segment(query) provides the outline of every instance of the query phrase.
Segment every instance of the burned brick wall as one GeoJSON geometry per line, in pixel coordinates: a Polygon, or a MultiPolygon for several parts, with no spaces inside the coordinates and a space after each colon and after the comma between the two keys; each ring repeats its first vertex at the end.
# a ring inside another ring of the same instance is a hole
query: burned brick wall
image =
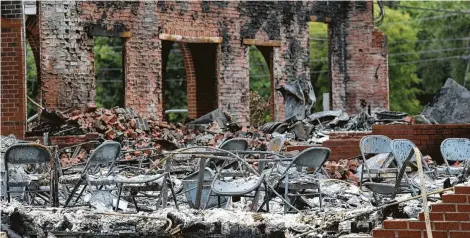
{"type": "MultiPolygon", "coordinates": [[[[267,63],[272,67],[272,89],[290,80],[310,80],[309,63],[309,41],[308,22],[313,15],[322,20],[330,18],[330,49],[332,108],[357,112],[362,98],[374,108],[388,108],[387,56],[383,54],[382,35],[373,32],[372,3],[334,2],[253,2],[179,1],[89,2],[68,0],[60,2],[40,2],[39,15],[41,50],[41,80],[44,100],[47,107],[64,108],[95,100],[95,84],[93,50],[93,38],[98,35],[115,36],[125,38],[125,106],[134,108],[144,116],[163,118],[162,77],[162,41],[174,41],[186,44],[183,49],[185,66],[188,77],[187,92],[189,116],[196,117],[218,107],[231,113],[239,124],[246,125],[249,121],[249,64],[247,39],[251,40],[252,44],[272,47],[272,55],[267,63]],[[273,42],[281,43],[268,45],[273,42]]],[[[282,96],[277,92],[273,92],[275,120],[282,120],[284,111],[282,96]]]]}
{"type": "Polygon", "coordinates": [[[22,1],[0,1],[1,21],[1,94],[1,128],[0,130],[2,135],[7,135],[12,134],[23,139],[26,123],[26,98],[25,51],[24,47],[25,42],[22,1]]]}
{"type": "Polygon", "coordinates": [[[330,78],[330,91],[332,108],[345,110],[351,114],[356,114],[362,109],[361,103],[371,107],[372,111],[377,111],[389,108],[388,63],[388,54],[386,48],[386,38],[382,33],[374,29],[373,20],[372,2],[351,2],[342,6],[333,17],[329,26],[330,78]]]}
{"type": "Polygon", "coordinates": [[[93,58],[92,53],[93,41],[87,36],[85,27],[80,23],[78,3],[72,0],[70,1],[40,1],[38,10],[39,16],[41,67],[41,92],[45,107],[52,108],[64,109],[86,102],[95,101],[95,90],[93,58]]]}

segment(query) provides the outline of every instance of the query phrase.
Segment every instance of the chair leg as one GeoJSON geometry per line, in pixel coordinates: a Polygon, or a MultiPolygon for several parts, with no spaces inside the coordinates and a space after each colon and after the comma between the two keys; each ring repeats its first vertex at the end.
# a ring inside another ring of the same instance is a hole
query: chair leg
{"type": "Polygon", "coordinates": [[[323,211],[322,202],[322,195],[320,185],[319,186],[318,190],[319,194],[319,199],[320,211],[323,211]]]}
{"type": "Polygon", "coordinates": [[[172,195],[175,205],[176,208],[179,209],[177,202],[176,195],[174,191],[173,184],[172,185],[171,180],[168,179],[168,185],[170,188],[170,192],[171,190],[172,195]]]}
{"type": "Polygon", "coordinates": [[[285,184],[284,195],[285,199],[284,208],[284,214],[286,214],[288,210],[287,207],[287,203],[285,202],[289,202],[288,193],[288,177],[286,174],[285,179],[285,184]]]}
{"type": "Polygon", "coordinates": [[[117,201],[115,209],[115,211],[117,211],[119,206],[120,199],[122,191],[122,185],[119,185],[118,190],[118,194],[117,201]]]}
{"type": "Polygon", "coordinates": [[[365,165],[364,167],[365,163],[363,158],[363,162],[361,166],[362,167],[361,171],[360,182],[360,189],[362,192],[362,185],[363,181],[364,169],[365,165]]]}
{"type": "Polygon", "coordinates": [[[88,185],[86,183],[83,188],[74,202],[73,206],[74,205],[78,202],[78,201],[82,195],[88,185]]]}
{"type": "Polygon", "coordinates": [[[137,203],[135,199],[135,195],[132,195],[132,199],[137,212],[139,212],[139,209],[137,203]]]}
{"type": "MultiPolygon", "coordinates": [[[[209,194],[207,198],[207,200],[203,208],[204,211],[207,207],[211,199],[212,193],[212,189],[211,189],[209,194]]],[[[197,209],[199,209],[198,207],[197,209]]]]}
{"type": "Polygon", "coordinates": [[[74,187],[72,190],[72,191],[68,196],[67,200],[64,206],[64,208],[66,208],[71,200],[72,200],[73,196],[76,192],[82,181],[81,179],[74,187]]]}

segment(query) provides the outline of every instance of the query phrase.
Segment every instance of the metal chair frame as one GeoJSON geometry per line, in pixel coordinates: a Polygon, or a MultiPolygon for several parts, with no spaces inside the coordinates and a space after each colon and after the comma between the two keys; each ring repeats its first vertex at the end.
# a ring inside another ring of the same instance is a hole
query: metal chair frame
{"type": "Polygon", "coordinates": [[[455,161],[464,162],[468,160],[470,160],[470,139],[466,138],[447,138],[441,143],[440,147],[440,151],[444,161],[446,165],[448,174],[451,175],[449,161],[455,161]]]}
{"type": "Polygon", "coordinates": [[[391,145],[391,141],[392,141],[389,137],[381,135],[370,135],[368,136],[364,136],[360,141],[360,148],[362,159],[362,169],[360,181],[360,189],[362,189],[363,177],[365,172],[364,168],[366,169],[369,177],[369,180],[372,182],[370,171],[366,163],[366,159],[365,155],[368,154],[375,154],[388,153],[392,154],[391,145]]]}
{"type": "Polygon", "coordinates": [[[58,201],[57,192],[55,190],[57,182],[56,169],[53,157],[48,148],[42,145],[33,143],[20,143],[13,145],[6,150],[4,158],[5,158],[5,170],[6,176],[5,181],[7,200],[9,203],[11,199],[10,193],[33,193],[37,194],[45,192],[49,192],[49,201],[52,206],[57,206],[58,201]],[[9,182],[9,164],[49,164],[48,168],[50,173],[49,178],[49,189],[45,189],[31,190],[29,188],[29,181],[27,182],[23,181],[19,182],[9,182]],[[15,191],[11,191],[8,189],[12,187],[22,187],[26,190],[17,192],[15,191]]]}

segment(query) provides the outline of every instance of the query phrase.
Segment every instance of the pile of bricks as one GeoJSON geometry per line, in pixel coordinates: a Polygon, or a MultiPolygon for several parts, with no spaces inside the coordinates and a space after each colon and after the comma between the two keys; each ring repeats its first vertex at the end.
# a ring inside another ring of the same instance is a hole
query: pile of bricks
{"type": "MultiPolygon", "coordinates": [[[[430,215],[432,234],[434,238],[458,238],[470,236],[470,185],[464,186],[455,186],[455,194],[446,194],[442,195],[443,202],[439,204],[431,204],[430,215]]],[[[383,227],[373,230],[372,234],[374,238],[396,238],[405,237],[409,238],[414,237],[427,237],[425,222],[423,213],[419,213],[419,220],[401,219],[384,220],[383,227]]]]}
{"type": "MultiPolygon", "coordinates": [[[[106,139],[113,140],[120,137],[136,139],[140,136],[150,132],[149,122],[143,119],[137,114],[136,114],[132,108],[128,109],[119,108],[107,109],[97,109],[95,104],[87,104],[85,111],[83,110],[77,109],[73,111],[68,116],[70,125],[70,121],[76,122],[85,132],[89,133],[96,132],[103,133],[106,139]]],[[[152,125],[157,123],[152,121],[152,125]]],[[[169,127],[167,124],[165,127],[169,127]]]]}

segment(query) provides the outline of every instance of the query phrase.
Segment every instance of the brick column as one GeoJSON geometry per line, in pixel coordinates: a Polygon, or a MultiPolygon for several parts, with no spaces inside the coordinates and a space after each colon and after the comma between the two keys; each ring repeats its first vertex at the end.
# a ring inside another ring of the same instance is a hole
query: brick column
{"type": "Polygon", "coordinates": [[[20,138],[24,137],[26,122],[26,99],[25,95],[26,91],[25,66],[25,59],[23,18],[21,1],[13,1],[9,2],[1,2],[1,79],[1,135],[6,135],[13,134],[20,138]]]}

